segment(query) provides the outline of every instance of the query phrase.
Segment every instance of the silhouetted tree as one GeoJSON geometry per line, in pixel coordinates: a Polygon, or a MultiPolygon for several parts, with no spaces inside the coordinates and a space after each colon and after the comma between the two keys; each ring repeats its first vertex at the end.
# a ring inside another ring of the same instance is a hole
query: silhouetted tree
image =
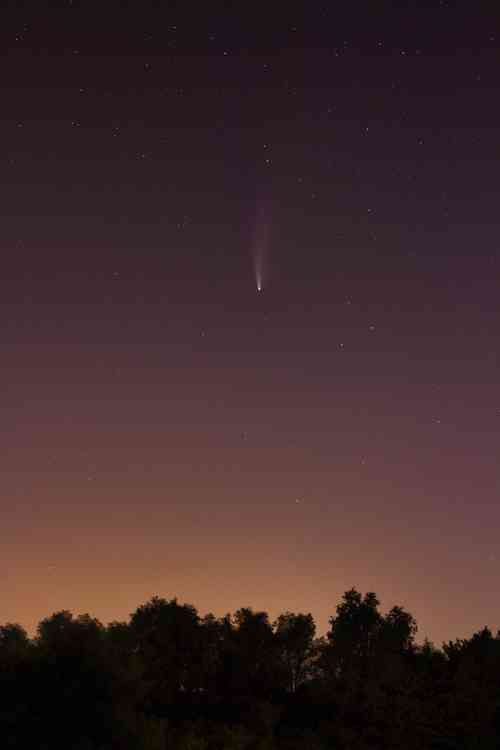
{"type": "Polygon", "coordinates": [[[27,655],[30,648],[30,642],[26,631],[19,624],[8,623],[0,628],[0,664],[5,665],[11,661],[14,663],[22,659],[27,655]]]}
{"type": "Polygon", "coordinates": [[[34,704],[38,686],[33,661],[34,651],[25,630],[20,625],[9,623],[0,627],[0,747],[13,748],[21,747],[32,739],[29,727],[37,724],[37,714],[34,704]]]}
{"type": "Polygon", "coordinates": [[[132,614],[130,626],[134,644],[142,664],[142,678],[146,686],[146,709],[156,716],[175,718],[178,713],[175,708],[175,704],[188,698],[203,685],[202,658],[202,637],[200,623],[196,609],[188,604],[180,605],[175,598],[169,601],[154,596],[150,601],[140,607],[132,614]]]}
{"type": "Polygon", "coordinates": [[[255,612],[250,608],[243,608],[234,613],[234,628],[231,633],[235,664],[240,684],[240,688],[245,694],[261,698],[269,697],[276,685],[275,679],[278,655],[274,633],[266,612],[255,612]]]}
{"type": "Polygon", "coordinates": [[[476,632],[469,640],[458,640],[443,645],[443,650],[448,659],[450,679],[447,707],[447,713],[454,737],[468,747],[479,741],[484,748],[497,748],[500,701],[500,639],[494,638],[488,627],[476,632]]]}
{"type": "Polygon", "coordinates": [[[70,612],[63,610],[40,622],[35,640],[41,678],[46,688],[43,692],[41,703],[44,733],[50,738],[50,748],[66,748],[71,745],[76,728],[80,735],[80,742],[92,747],[100,747],[119,738],[125,748],[122,728],[118,719],[120,712],[122,696],[120,674],[109,647],[106,629],[98,620],[85,614],[74,617],[70,612]]]}
{"type": "Polygon", "coordinates": [[[311,667],[311,661],[314,653],[313,646],[315,631],[315,624],[311,614],[297,614],[286,612],[278,617],[274,624],[277,644],[281,660],[286,670],[287,689],[292,693],[296,692],[297,688],[306,678],[311,667]]]}
{"type": "Polygon", "coordinates": [[[342,681],[346,686],[366,676],[370,659],[373,654],[375,646],[383,620],[381,615],[378,611],[379,602],[375,594],[371,592],[367,593],[364,598],[354,588],[344,593],[342,601],[337,607],[335,616],[330,618],[330,629],[327,633],[327,641],[322,656],[322,663],[326,674],[334,681],[342,681]]]}

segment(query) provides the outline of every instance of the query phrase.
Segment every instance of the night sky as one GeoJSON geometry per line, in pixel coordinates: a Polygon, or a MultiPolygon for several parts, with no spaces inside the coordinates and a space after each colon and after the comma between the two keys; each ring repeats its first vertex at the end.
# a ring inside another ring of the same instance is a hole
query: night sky
{"type": "Polygon", "coordinates": [[[309,3],[271,15],[249,3],[165,4],[171,11],[118,9],[93,18],[76,1],[39,16],[18,10],[2,17],[1,218],[1,339],[0,404],[2,622],[15,621],[32,630],[41,618],[63,608],[90,613],[105,622],[123,618],[156,593],[220,615],[248,605],[274,616],[285,610],[312,612],[322,634],[345,589],[377,592],[384,612],[399,603],[417,617],[419,641],[467,637],[484,625],[500,628],[499,574],[500,324],[499,270],[500,44],[496,18],[468,3],[437,2],[417,11],[370,3],[309,3]]]}

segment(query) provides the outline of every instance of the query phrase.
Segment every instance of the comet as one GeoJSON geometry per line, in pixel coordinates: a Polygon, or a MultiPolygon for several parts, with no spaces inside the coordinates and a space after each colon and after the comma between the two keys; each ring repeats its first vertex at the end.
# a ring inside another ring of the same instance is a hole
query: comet
{"type": "Polygon", "coordinates": [[[257,267],[256,266],[255,273],[255,278],[257,291],[258,293],[262,292],[263,286],[262,275],[261,271],[262,270],[257,267]]]}
{"type": "Polygon", "coordinates": [[[268,274],[268,257],[270,238],[270,207],[267,202],[261,200],[257,207],[257,214],[255,222],[253,244],[252,251],[255,281],[257,292],[261,293],[264,287],[264,283],[268,274]]]}

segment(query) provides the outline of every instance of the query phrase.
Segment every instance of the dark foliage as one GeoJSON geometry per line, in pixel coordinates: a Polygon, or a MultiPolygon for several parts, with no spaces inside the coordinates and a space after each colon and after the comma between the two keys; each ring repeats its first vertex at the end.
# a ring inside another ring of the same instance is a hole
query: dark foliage
{"type": "Polygon", "coordinates": [[[325,638],[315,639],[315,625],[311,615],[286,612],[270,623],[267,613],[245,608],[219,619],[210,614],[200,619],[195,607],[156,597],[138,608],[127,623],[112,623],[106,627],[88,615],[73,616],[69,611],[59,611],[40,623],[32,640],[18,624],[0,626],[0,747],[53,750],[374,750],[378,748],[416,750],[500,748],[500,631],[495,637],[487,627],[466,640],[450,642],[439,649],[426,641],[421,647],[415,643],[416,621],[405,609],[396,606],[383,616],[375,593],[361,594],[354,589],[347,591],[330,620],[330,628],[325,638]]]}

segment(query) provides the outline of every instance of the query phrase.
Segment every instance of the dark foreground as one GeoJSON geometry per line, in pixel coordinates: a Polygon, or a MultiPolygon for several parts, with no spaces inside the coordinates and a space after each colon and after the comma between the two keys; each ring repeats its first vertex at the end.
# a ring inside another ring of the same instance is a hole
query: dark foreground
{"type": "Polygon", "coordinates": [[[312,615],[285,613],[271,624],[266,613],[245,608],[226,618],[199,617],[194,607],[156,598],[137,608],[127,623],[113,623],[106,627],[88,615],[74,617],[64,610],[40,622],[35,639],[29,639],[21,626],[8,624],[0,628],[0,747],[33,750],[371,750],[387,747],[402,750],[500,748],[500,638],[486,628],[466,640],[451,642],[438,649],[431,644],[415,645],[416,624],[414,618],[399,606],[382,616],[375,593],[363,596],[353,589],[345,594],[332,619],[326,638],[316,639],[312,615]]]}

